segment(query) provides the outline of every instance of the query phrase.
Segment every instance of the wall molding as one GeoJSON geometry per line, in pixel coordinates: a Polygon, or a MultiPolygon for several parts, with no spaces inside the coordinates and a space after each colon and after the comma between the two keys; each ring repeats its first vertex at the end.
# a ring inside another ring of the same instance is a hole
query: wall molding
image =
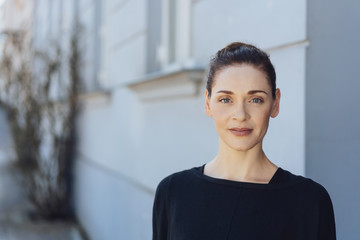
{"type": "Polygon", "coordinates": [[[163,71],[149,74],[139,79],[133,81],[127,84],[127,87],[134,91],[138,95],[141,100],[151,101],[156,100],[173,98],[194,97],[198,96],[200,94],[205,76],[205,68],[178,68],[168,71],[163,71]]]}

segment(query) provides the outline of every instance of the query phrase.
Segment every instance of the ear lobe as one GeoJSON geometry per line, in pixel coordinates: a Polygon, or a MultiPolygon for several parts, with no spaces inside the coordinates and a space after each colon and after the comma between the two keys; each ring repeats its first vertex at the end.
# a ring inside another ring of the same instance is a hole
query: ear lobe
{"type": "Polygon", "coordinates": [[[206,89],[204,94],[205,102],[205,112],[207,116],[212,117],[212,114],[210,106],[210,98],[208,96],[208,92],[206,89]]]}
{"type": "Polygon", "coordinates": [[[271,117],[274,118],[279,114],[280,102],[281,94],[280,89],[276,89],[275,98],[272,109],[271,113],[271,117]]]}

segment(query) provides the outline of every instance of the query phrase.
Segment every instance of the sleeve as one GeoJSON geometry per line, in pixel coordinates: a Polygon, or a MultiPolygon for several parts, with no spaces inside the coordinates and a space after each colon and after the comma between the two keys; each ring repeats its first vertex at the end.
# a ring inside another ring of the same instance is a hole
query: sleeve
{"type": "Polygon", "coordinates": [[[320,200],[319,213],[320,218],[319,221],[319,232],[318,236],[319,236],[318,240],[336,240],[336,231],[334,213],[332,202],[330,197],[327,191],[322,186],[321,202],[320,200]]]}
{"type": "Polygon", "coordinates": [[[167,239],[168,231],[168,211],[167,207],[168,203],[167,200],[169,185],[169,177],[167,177],[160,182],[156,190],[153,207],[153,240],[165,240],[167,239]]]}

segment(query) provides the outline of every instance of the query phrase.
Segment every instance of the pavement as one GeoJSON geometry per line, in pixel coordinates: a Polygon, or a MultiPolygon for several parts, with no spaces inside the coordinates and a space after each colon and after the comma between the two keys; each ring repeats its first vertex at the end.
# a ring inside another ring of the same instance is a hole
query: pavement
{"type": "Polygon", "coordinates": [[[0,240],[83,240],[80,230],[76,224],[72,222],[60,222],[32,221],[27,214],[32,208],[27,200],[26,196],[13,175],[13,170],[8,165],[0,164],[0,240]]]}
{"type": "Polygon", "coordinates": [[[77,224],[73,222],[67,221],[68,222],[62,221],[34,221],[29,218],[24,210],[29,207],[22,205],[15,208],[1,209],[0,207],[0,240],[84,240],[81,234],[81,232],[77,224]]]}
{"type": "Polygon", "coordinates": [[[71,223],[58,222],[58,223],[39,222],[35,222],[19,223],[7,221],[0,221],[0,240],[82,240],[82,238],[79,231],[75,225],[71,223]]]}

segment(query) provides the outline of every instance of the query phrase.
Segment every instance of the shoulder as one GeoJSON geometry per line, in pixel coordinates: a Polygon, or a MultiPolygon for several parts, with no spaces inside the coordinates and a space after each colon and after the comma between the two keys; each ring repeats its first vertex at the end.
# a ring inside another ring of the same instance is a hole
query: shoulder
{"type": "Polygon", "coordinates": [[[186,185],[194,181],[195,174],[194,174],[196,170],[199,170],[199,167],[195,167],[193,168],[173,173],[161,180],[157,187],[156,193],[163,192],[167,192],[172,188],[181,185],[186,185]]]}
{"type": "MultiPolygon", "coordinates": [[[[291,208],[300,213],[303,218],[304,219],[314,226],[317,230],[318,239],[336,239],[336,229],[335,224],[334,211],[332,201],[328,192],[323,185],[315,181],[310,178],[295,175],[287,171],[284,171],[284,175],[286,175],[289,181],[294,184],[289,184],[284,193],[288,197],[290,197],[292,203],[291,208]]],[[[284,206],[288,203],[284,202],[284,206]]],[[[285,198],[288,200],[289,198],[285,198]]]]}
{"type": "Polygon", "coordinates": [[[283,182],[287,182],[292,183],[293,189],[297,192],[305,197],[315,199],[320,202],[331,202],[329,194],[325,187],[319,183],[315,181],[310,178],[299,175],[296,175],[286,170],[282,170],[283,172],[281,177],[283,182]]]}
{"type": "Polygon", "coordinates": [[[315,197],[320,206],[321,207],[332,208],[332,202],[329,194],[325,187],[319,183],[311,179],[309,179],[308,182],[308,187],[311,194],[312,192],[313,196],[314,197],[315,197]]]}

